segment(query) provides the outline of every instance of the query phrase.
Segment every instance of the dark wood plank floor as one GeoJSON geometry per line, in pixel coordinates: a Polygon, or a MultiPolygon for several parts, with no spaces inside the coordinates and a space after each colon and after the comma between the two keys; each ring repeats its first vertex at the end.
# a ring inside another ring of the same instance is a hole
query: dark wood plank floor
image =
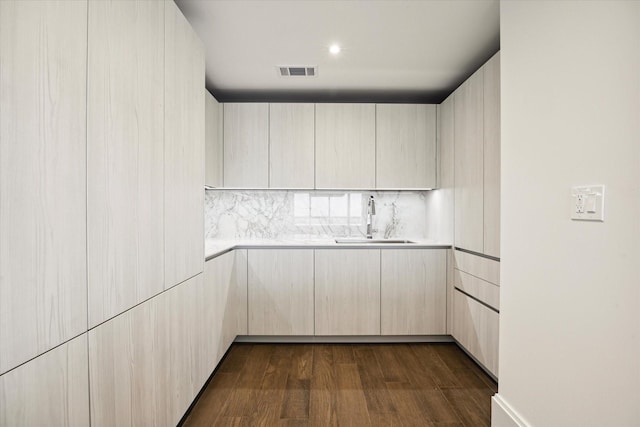
{"type": "Polygon", "coordinates": [[[185,421],[184,426],[338,426],[490,426],[490,397],[497,392],[497,385],[465,354],[454,343],[433,344],[331,344],[234,344],[220,367],[185,421]]]}

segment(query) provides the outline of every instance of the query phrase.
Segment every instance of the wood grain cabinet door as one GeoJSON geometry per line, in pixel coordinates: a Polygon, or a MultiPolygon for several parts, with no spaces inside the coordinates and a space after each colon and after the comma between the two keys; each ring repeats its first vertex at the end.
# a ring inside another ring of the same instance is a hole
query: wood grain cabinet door
{"type": "Polygon", "coordinates": [[[264,249],[264,250],[248,250],[248,285],[249,335],[303,335],[310,336],[314,334],[314,251],[310,249],[264,249]]]}
{"type": "Polygon", "coordinates": [[[90,425],[88,382],[87,334],[82,334],[0,377],[0,426],[62,426],[69,427],[90,425]]]}
{"type": "Polygon", "coordinates": [[[314,189],[314,184],[315,105],[308,103],[270,103],[269,108],[269,188],[314,189]]]}
{"type": "Polygon", "coordinates": [[[483,217],[484,223],[484,254],[500,258],[500,193],[501,157],[500,153],[501,147],[500,120],[500,53],[498,52],[483,66],[484,70],[484,161],[483,169],[484,173],[484,184],[483,201],[484,213],[483,217]]]}
{"type": "Polygon", "coordinates": [[[380,335],[380,249],[316,249],[315,254],[315,335],[380,335]]]}
{"type": "Polygon", "coordinates": [[[204,268],[204,168],[205,156],[204,141],[205,137],[204,56],[204,48],[194,31],[173,1],[165,3],[165,127],[164,157],[165,173],[164,186],[165,256],[165,290],[181,282],[202,272],[204,268]]]}
{"type": "Polygon", "coordinates": [[[433,335],[446,334],[446,250],[430,249],[382,249],[381,254],[381,321],[382,335],[433,335]]]}
{"type": "Polygon", "coordinates": [[[247,335],[247,250],[234,250],[230,252],[207,261],[205,265],[205,300],[209,302],[209,311],[211,318],[206,322],[209,326],[215,352],[215,364],[221,360],[231,344],[238,335],[247,335]]]}
{"type": "Polygon", "coordinates": [[[163,221],[164,173],[164,94],[162,89],[164,82],[164,3],[155,1],[138,0],[125,2],[89,1],[89,40],[87,140],[88,162],[88,217],[89,323],[92,327],[164,290],[164,225],[163,221]]]}
{"type": "Polygon", "coordinates": [[[480,253],[484,250],[483,240],[484,224],[483,192],[484,168],[483,159],[483,76],[484,70],[481,68],[459,87],[454,94],[454,121],[455,131],[454,154],[455,168],[454,172],[455,188],[455,203],[454,207],[455,225],[455,246],[480,253]]]}
{"type": "Polygon", "coordinates": [[[316,145],[315,150],[316,188],[335,189],[375,189],[375,104],[316,104],[316,145]]]}
{"type": "Polygon", "coordinates": [[[205,146],[205,169],[205,184],[209,186],[218,188],[223,187],[224,156],[223,143],[223,104],[219,103],[209,92],[205,90],[206,111],[205,146]]]}
{"type": "Polygon", "coordinates": [[[207,300],[204,275],[200,274],[144,302],[89,331],[89,361],[92,425],[108,426],[133,425],[148,425],[169,426],[177,424],[217,364],[211,345],[213,338],[211,331],[215,327],[208,323],[211,300],[207,300]]]}
{"type": "Polygon", "coordinates": [[[416,104],[376,104],[376,188],[385,189],[423,189],[436,187],[436,105],[416,104]]]}
{"type": "Polygon", "coordinates": [[[87,328],[86,187],[86,86],[87,54],[87,1],[0,1],[0,309],[0,374],[82,333],[87,328]]]}
{"type": "Polygon", "coordinates": [[[243,188],[256,189],[269,188],[269,103],[224,103],[224,186],[231,188],[243,188]]]}
{"type": "Polygon", "coordinates": [[[156,425],[170,425],[168,414],[171,408],[170,399],[170,326],[166,302],[167,294],[163,293],[101,324],[89,331],[88,336],[91,407],[91,425],[110,426],[147,424],[156,425]]]}

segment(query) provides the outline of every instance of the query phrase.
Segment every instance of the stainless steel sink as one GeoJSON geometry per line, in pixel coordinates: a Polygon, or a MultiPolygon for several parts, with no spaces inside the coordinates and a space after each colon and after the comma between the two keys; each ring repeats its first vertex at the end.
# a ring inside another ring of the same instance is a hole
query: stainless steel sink
{"type": "Polygon", "coordinates": [[[374,239],[352,238],[338,238],[334,241],[339,244],[400,244],[417,243],[411,240],[389,239],[374,239]]]}

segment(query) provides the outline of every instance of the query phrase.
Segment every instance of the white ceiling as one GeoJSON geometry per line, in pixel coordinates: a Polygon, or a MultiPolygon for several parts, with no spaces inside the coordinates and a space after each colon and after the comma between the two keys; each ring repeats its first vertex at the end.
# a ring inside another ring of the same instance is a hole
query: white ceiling
{"type": "Polygon", "coordinates": [[[221,101],[263,101],[268,100],[427,102],[440,102],[485,61],[499,49],[499,0],[175,0],[205,45],[207,88],[221,101]],[[279,77],[278,65],[318,65],[318,77],[279,77]],[[327,51],[331,43],[339,43],[344,50],[335,58],[327,51]]]}

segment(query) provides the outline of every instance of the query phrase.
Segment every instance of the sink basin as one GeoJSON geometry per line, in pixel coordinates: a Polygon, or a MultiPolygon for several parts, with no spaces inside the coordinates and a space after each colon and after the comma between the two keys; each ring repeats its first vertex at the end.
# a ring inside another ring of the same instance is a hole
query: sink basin
{"type": "Polygon", "coordinates": [[[339,244],[399,244],[416,243],[410,240],[392,239],[373,239],[351,238],[338,238],[334,241],[339,244]]]}

